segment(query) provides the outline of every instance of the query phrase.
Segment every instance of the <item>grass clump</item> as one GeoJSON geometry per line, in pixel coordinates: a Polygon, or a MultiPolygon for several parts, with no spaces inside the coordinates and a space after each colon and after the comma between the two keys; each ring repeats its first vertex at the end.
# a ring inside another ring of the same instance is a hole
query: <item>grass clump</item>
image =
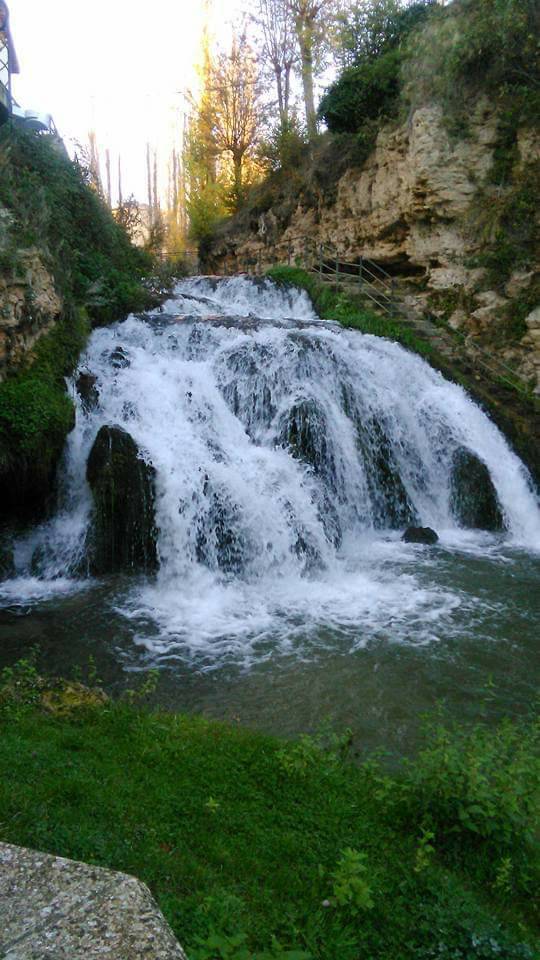
{"type": "Polygon", "coordinates": [[[288,742],[202,718],[151,712],[131,702],[85,701],[68,713],[50,713],[42,706],[43,686],[32,664],[27,661],[4,674],[0,687],[0,837],[5,840],[134,874],[147,882],[192,960],[416,960],[467,960],[478,957],[532,960],[537,947],[538,908],[527,895],[538,873],[538,840],[532,828],[538,791],[538,739],[528,723],[467,731],[438,724],[439,732],[427,731],[425,750],[405,767],[389,775],[375,759],[356,767],[345,756],[349,738],[328,735],[288,742]]]}
{"type": "Polygon", "coordinates": [[[307,292],[319,317],[323,319],[335,320],[345,327],[394,340],[424,356],[428,355],[432,352],[429,343],[419,339],[412,331],[399,322],[377,313],[368,307],[360,294],[350,293],[338,284],[330,284],[320,281],[310,273],[298,267],[276,266],[267,271],[267,276],[278,284],[297,286],[307,292]]]}

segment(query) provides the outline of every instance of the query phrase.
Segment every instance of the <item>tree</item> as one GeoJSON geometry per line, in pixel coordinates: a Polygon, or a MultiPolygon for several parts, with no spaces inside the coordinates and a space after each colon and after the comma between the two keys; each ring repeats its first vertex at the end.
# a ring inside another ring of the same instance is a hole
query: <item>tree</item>
{"type": "Polygon", "coordinates": [[[313,140],[317,133],[317,116],[314,99],[314,74],[317,61],[321,56],[329,39],[329,34],[327,18],[334,15],[334,0],[283,0],[287,10],[293,21],[298,46],[308,137],[313,140]]]}
{"type": "Polygon", "coordinates": [[[101,178],[99,152],[95,130],[88,131],[88,161],[91,185],[92,185],[100,197],[103,197],[103,190],[101,178]]]}
{"type": "Polygon", "coordinates": [[[263,115],[260,80],[254,56],[245,34],[233,38],[230,53],[220,53],[211,70],[211,90],[212,94],[211,135],[218,155],[228,155],[232,164],[233,181],[232,190],[233,206],[237,207],[242,198],[246,179],[246,171],[250,160],[255,162],[255,153],[263,123],[263,115]]]}
{"type": "Polygon", "coordinates": [[[291,121],[290,107],[291,93],[291,74],[298,57],[295,34],[289,10],[283,0],[258,0],[258,8],[252,19],[260,31],[261,39],[259,60],[273,78],[276,90],[280,133],[284,134],[290,129],[291,121]]]}
{"type": "Polygon", "coordinates": [[[400,0],[359,0],[339,12],[336,19],[336,58],[344,69],[367,60],[370,61],[398,46],[404,38],[427,17],[432,7],[436,6],[437,0],[406,1],[400,0]]]}
{"type": "Polygon", "coordinates": [[[120,200],[117,207],[113,211],[113,215],[115,220],[126,232],[132,241],[136,239],[140,232],[142,224],[140,206],[132,193],[126,200],[120,200]]]}

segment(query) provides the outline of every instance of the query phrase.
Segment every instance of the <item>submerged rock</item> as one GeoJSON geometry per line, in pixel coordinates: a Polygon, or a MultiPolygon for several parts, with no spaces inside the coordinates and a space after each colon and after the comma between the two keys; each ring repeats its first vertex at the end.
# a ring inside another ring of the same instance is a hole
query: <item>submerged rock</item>
{"type": "Polygon", "coordinates": [[[109,361],[115,369],[123,369],[130,366],[130,359],[123,347],[119,346],[112,351],[109,356],[109,361]]]}
{"type": "Polygon", "coordinates": [[[462,527],[498,531],[504,529],[503,512],[487,466],[474,454],[465,448],[459,448],[453,456],[451,479],[451,510],[456,520],[462,527]]]}
{"type": "Polygon", "coordinates": [[[410,526],[404,533],[402,537],[402,541],[409,543],[419,543],[428,545],[432,545],[438,542],[439,538],[437,533],[432,528],[426,527],[418,527],[410,526]]]}
{"type": "Polygon", "coordinates": [[[89,562],[91,572],[98,575],[123,571],[151,571],[157,569],[157,532],[155,524],[154,493],[154,468],[140,458],[138,446],[129,433],[117,426],[103,426],[98,433],[87,462],[87,478],[93,494],[94,510],[89,543],[89,562]]]}

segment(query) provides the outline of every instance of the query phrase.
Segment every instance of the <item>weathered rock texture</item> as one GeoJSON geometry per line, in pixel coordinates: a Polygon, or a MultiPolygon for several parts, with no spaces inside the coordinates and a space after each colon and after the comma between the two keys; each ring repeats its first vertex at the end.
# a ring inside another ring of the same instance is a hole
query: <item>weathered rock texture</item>
{"type": "Polygon", "coordinates": [[[186,960],[186,956],[171,931],[146,886],[138,880],[128,875],[6,844],[0,844],[0,955],[7,960],[135,960],[186,960]]]}
{"type": "MultiPolygon", "coordinates": [[[[512,323],[514,306],[520,297],[529,296],[539,272],[532,269],[513,272],[502,290],[494,290],[486,269],[474,265],[474,258],[485,248],[488,223],[479,230],[479,218],[489,212],[484,208],[498,201],[494,193],[483,206],[478,199],[494,159],[499,120],[486,98],[471,106],[467,136],[459,139],[449,134],[442,109],[437,104],[416,109],[405,124],[380,130],[375,148],[362,168],[352,167],[343,172],[334,189],[317,188],[312,182],[299,190],[297,206],[281,203],[279,197],[270,209],[247,222],[245,217],[231,224],[216,240],[208,256],[207,267],[234,272],[240,262],[260,263],[262,268],[304,255],[306,237],[330,245],[343,260],[357,261],[361,255],[376,261],[408,285],[407,306],[420,314],[430,312],[443,317],[466,336],[485,344],[492,343],[502,324],[512,323]]],[[[500,358],[517,366],[520,374],[533,382],[540,393],[540,312],[535,309],[526,319],[527,332],[523,338],[493,346],[500,358]]],[[[534,163],[540,159],[540,139],[528,131],[519,137],[515,175],[534,176],[534,163]]]]}
{"type": "Polygon", "coordinates": [[[7,372],[19,365],[42,335],[52,328],[61,315],[63,303],[55,288],[53,278],[44,265],[37,250],[27,249],[19,252],[17,263],[12,270],[0,273],[0,381],[4,379],[7,372]]]}

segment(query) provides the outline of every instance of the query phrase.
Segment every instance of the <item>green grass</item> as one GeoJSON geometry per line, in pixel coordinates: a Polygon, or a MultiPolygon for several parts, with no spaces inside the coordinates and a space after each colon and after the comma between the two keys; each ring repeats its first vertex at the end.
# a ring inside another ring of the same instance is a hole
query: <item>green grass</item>
{"type": "Polygon", "coordinates": [[[345,327],[356,329],[362,332],[392,339],[400,343],[423,356],[429,356],[432,351],[429,343],[420,339],[402,323],[381,315],[370,309],[360,295],[356,295],[345,290],[337,284],[328,284],[320,281],[314,276],[300,267],[276,266],[267,271],[267,276],[278,284],[297,286],[307,292],[319,317],[325,319],[335,320],[345,327]]]}
{"type": "Polygon", "coordinates": [[[0,839],[131,873],[147,882],[191,960],[244,960],[277,957],[319,960],[457,960],[477,957],[532,958],[539,945],[534,930],[537,923],[538,837],[533,836],[539,794],[538,726],[531,722],[492,729],[480,726],[469,732],[450,728],[436,717],[419,758],[396,774],[387,774],[375,760],[358,768],[342,756],[348,739],[324,736],[287,742],[203,718],[150,712],[132,703],[110,703],[50,715],[40,704],[44,686],[28,663],[4,673],[4,686],[0,693],[0,839]]]}

